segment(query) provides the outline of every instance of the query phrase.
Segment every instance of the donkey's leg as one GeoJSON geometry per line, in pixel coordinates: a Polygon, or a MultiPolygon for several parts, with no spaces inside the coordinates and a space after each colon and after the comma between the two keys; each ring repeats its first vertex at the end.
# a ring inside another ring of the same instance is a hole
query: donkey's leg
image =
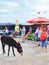
{"type": "Polygon", "coordinates": [[[14,49],[13,45],[12,48],[13,54],[15,57],[14,49]]]}
{"type": "Polygon", "coordinates": [[[10,47],[10,46],[8,46],[8,55],[9,57],[10,47]]]}
{"type": "Polygon", "coordinates": [[[3,54],[5,54],[5,43],[2,43],[3,54]]]}

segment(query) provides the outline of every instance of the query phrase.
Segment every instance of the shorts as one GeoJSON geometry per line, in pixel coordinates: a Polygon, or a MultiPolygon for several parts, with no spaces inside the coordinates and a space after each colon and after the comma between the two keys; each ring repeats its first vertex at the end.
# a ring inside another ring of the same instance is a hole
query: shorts
{"type": "Polygon", "coordinates": [[[47,47],[47,41],[45,40],[46,41],[42,41],[42,47],[47,47]]]}

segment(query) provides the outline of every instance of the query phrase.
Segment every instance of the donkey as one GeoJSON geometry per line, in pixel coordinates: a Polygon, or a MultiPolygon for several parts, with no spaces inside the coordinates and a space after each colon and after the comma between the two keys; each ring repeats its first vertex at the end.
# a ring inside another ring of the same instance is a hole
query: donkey
{"type": "Polygon", "coordinates": [[[13,54],[15,57],[14,48],[14,47],[18,50],[16,51],[22,55],[23,55],[23,50],[21,45],[20,42],[16,42],[13,38],[7,35],[2,35],[1,38],[2,47],[3,51],[3,55],[5,52],[5,45],[8,45],[8,55],[9,57],[10,47],[12,47],[13,54]]]}

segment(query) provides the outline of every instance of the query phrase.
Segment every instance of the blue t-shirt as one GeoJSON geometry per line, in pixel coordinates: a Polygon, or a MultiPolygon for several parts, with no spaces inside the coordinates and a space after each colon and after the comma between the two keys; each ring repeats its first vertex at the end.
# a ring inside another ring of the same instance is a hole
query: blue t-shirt
{"type": "Polygon", "coordinates": [[[21,30],[21,34],[25,35],[26,31],[25,27],[24,29],[21,30]]]}

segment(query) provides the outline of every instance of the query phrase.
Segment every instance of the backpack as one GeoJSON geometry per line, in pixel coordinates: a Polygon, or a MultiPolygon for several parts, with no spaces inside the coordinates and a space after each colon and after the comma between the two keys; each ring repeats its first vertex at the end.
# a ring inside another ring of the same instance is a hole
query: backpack
{"type": "Polygon", "coordinates": [[[46,40],[47,38],[47,32],[42,32],[40,38],[42,41],[46,40]]]}

